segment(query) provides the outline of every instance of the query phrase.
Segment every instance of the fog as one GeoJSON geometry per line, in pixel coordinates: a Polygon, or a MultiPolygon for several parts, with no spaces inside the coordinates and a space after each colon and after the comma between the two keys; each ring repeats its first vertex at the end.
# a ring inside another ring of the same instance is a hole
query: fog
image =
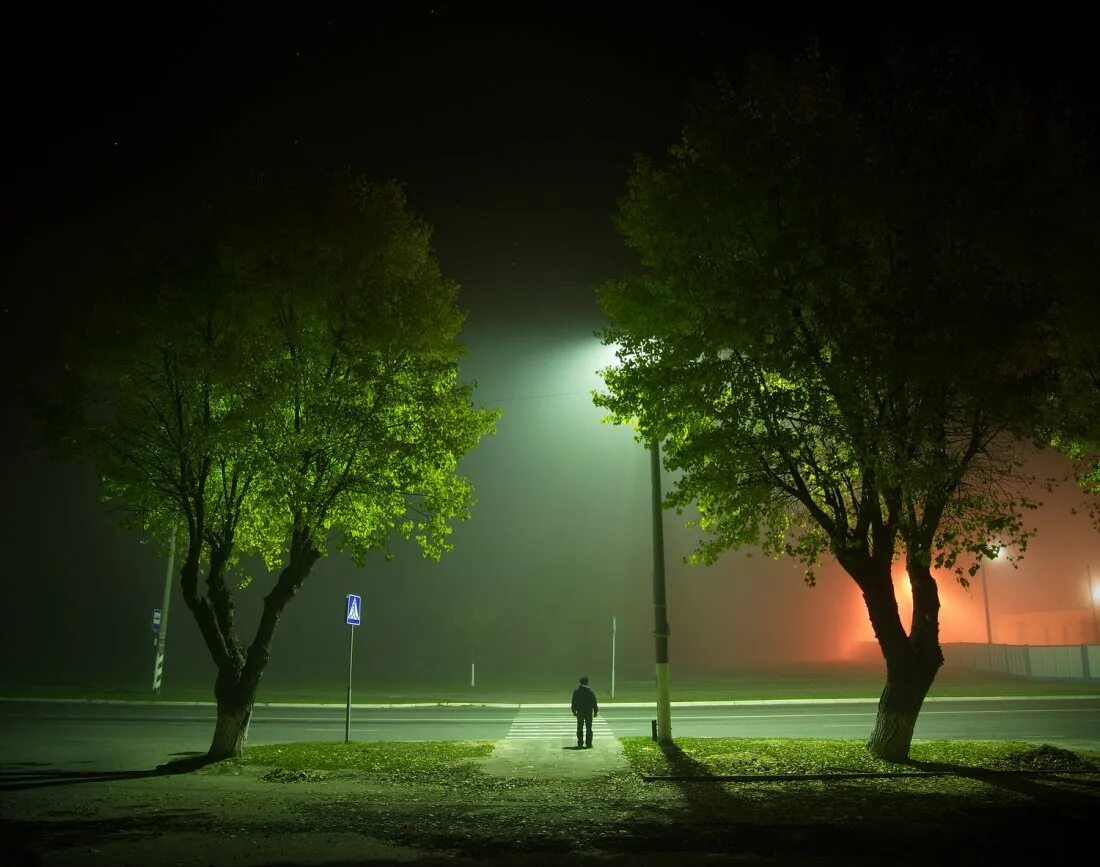
{"type": "MultiPolygon", "coordinates": [[[[280,621],[264,686],[337,688],[345,674],[348,633],[343,617],[346,594],[363,597],[363,621],[356,634],[356,688],[398,684],[453,689],[468,686],[473,661],[479,687],[572,680],[583,672],[605,686],[610,676],[611,620],[616,617],[618,680],[650,679],[653,664],[650,481],[648,455],[629,428],[604,423],[589,396],[610,353],[592,336],[597,314],[549,327],[521,326],[472,317],[463,377],[478,382],[477,400],[504,409],[497,431],[464,459],[459,469],[473,480],[478,501],[470,520],[455,527],[452,550],[438,563],[424,560],[414,546],[397,541],[392,562],[373,556],[361,570],[336,552],[318,564],[280,621]]],[[[2,585],[2,666],[6,684],[65,683],[134,691],[147,690],[152,664],[151,612],[160,605],[166,560],[132,533],[115,530],[114,517],[96,500],[94,479],[88,467],[51,464],[42,454],[14,448],[5,456],[9,511],[2,525],[9,569],[2,585]]],[[[826,563],[814,588],[806,587],[796,564],[732,551],[712,568],[684,564],[699,535],[685,517],[666,511],[665,528],[671,660],[674,680],[702,678],[752,667],[851,658],[873,637],[854,583],[834,564],[826,563]]],[[[1082,514],[1070,514],[1080,495],[1064,487],[1035,516],[1040,532],[1018,569],[1004,560],[989,564],[990,606],[997,641],[1020,641],[1015,623],[1049,612],[1079,612],[1081,624],[1090,622],[1085,570],[1100,563],[1100,539],[1082,514]]],[[[212,684],[213,668],[176,586],[169,611],[166,686],[212,684]]],[[[985,641],[986,635],[980,582],[965,590],[941,575],[943,641],[985,641]]],[[[239,596],[241,634],[248,639],[271,576],[249,563],[255,582],[239,596]]],[[[1048,627],[1047,643],[1074,643],[1083,637],[1048,627]]],[[[1047,457],[1039,470],[1060,471],[1061,458],[1047,457]]],[[[906,583],[898,565],[899,600],[907,607],[906,583]]]]}
{"type": "MultiPolygon", "coordinates": [[[[605,688],[610,676],[611,620],[617,618],[617,679],[649,681],[653,673],[650,478],[648,454],[629,429],[604,423],[590,396],[611,356],[593,334],[604,323],[595,302],[594,286],[630,265],[610,224],[614,183],[574,194],[569,213],[581,216],[549,226],[541,215],[509,212],[470,179],[461,212],[452,212],[421,192],[421,208],[435,229],[443,269],[461,282],[468,318],[461,337],[468,350],[460,369],[479,403],[504,409],[497,429],[460,463],[479,500],[469,521],[455,527],[452,550],[438,563],[424,560],[413,546],[395,541],[392,562],[373,556],[361,570],[336,552],[318,564],[280,621],[263,687],[329,688],[337,699],[346,670],[348,629],[343,620],[346,594],[363,596],[363,619],[356,635],[355,688],[401,684],[438,689],[466,688],[474,661],[478,686],[574,681],[583,672],[605,688]]],[[[29,448],[30,427],[14,390],[8,395],[3,540],[7,568],[0,586],[0,669],[6,684],[65,683],[147,692],[153,662],[151,612],[161,606],[165,554],[115,528],[115,517],[97,500],[94,476],[88,466],[55,464],[29,448]]],[[[664,519],[671,668],[674,683],[755,667],[876,655],[863,602],[851,579],[832,563],[823,564],[816,587],[806,587],[799,566],[750,552],[730,552],[711,568],[683,563],[699,538],[685,517],[667,512],[664,519]]],[[[1033,517],[1040,532],[1018,569],[1001,560],[987,566],[991,621],[997,641],[1070,644],[1093,639],[1086,573],[1090,561],[1100,583],[1100,537],[1073,507],[1084,498],[1062,486],[1033,517]]],[[[212,685],[213,667],[177,586],[170,605],[165,687],[212,685]]],[[[950,575],[940,575],[943,641],[986,641],[981,584],[961,589],[950,575]]],[[[257,564],[247,564],[256,581],[239,596],[241,635],[248,641],[270,579],[257,564]]],[[[56,351],[47,318],[36,335],[41,354],[56,351]]],[[[1064,472],[1064,460],[1045,456],[1035,469],[1045,476],[1064,472]]],[[[896,570],[899,600],[906,616],[906,584],[900,563],[896,570]]]]}
{"type": "MultiPolygon", "coordinates": [[[[470,521],[455,528],[452,551],[435,564],[400,542],[359,569],[337,553],[318,563],[280,621],[262,687],[320,685],[338,691],[346,670],[345,596],[363,596],[363,621],[356,634],[355,684],[467,685],[474,660],[479,685],[555,681],[571,686],[582,672],[599,688],[610,677],[611,619],[617,618],[618,678],[649,681],[653,672],[649,458],[630,430],[605,424],[588,396],[609,356],[592,334],[603,324],[593,287],[633,266],[611,221],[636,151],[658,157],[677,136],[689,81],[712,76],[715,61],[760,39],[738,29],[724,33],[689,19],[678,26],[658,15],[645,39],[623,38],[617,14],[586,38],[552,29],[503,43],[472,25],[459,39],[445,27],[392,25],[376,51],[331,47],[310,66],[276,40],[224,40],[169,64],[155,42],[88,48],[96,99],[70,93],[69,75],[60,89],[22,94],[36,122],[28,123],[22,188],[11,197],[20,261],[4,304],[4,419],[0,672],[5,684],[67,683],[148,691],[153,661],[151,612],[161,606],[166,554],[115,528],[116,520],[97,499],[94,475],[88,466],[54,464],[30,447],[30,429],[17,392],[26,372],[61,350],[51,311],[82,281],[79,248],[125,249],[125,238],[98,231],[102,223],[139,220],[166,187],[209,174],[288,160],[366,166],[374,176],[402,179],[416,211],[432,226],[443,270],[461,284],[465,309],[463,378],[478,381],[477,402],[505,410],[497,430],[461,462],[479,498],[470,521]],[[133,68],[141,68],[150,96],[126,102],[133,68]],[[263,63],[262,87],[235,88],[263,63]],[[103,111],[100,92],[118,97],[103,111]]],[[[671,512],[664,518],[672,682],[757,666],[848,658],[872,637],[860,594],[835,564],[824,564],[816,588],[805,587],[798,565],[735,551],[710,568],[685,565],[698,533],[671,512]]],[[[1064,488],[1035,517],[1041,531],[1018,571],[1002,561],[988,566],[991,619],[997,640],[1068,643],[1092,638],[1086,571],[1090,562],[1100,584],[1100,537],[1072,507],[1081,497],[1064,488]]],[[[177,586],[169,609],[166,687],[212,684],[213,668],[177,586]]],[[[983,594],[941,575],[944,641],[985,641],[983,594]]],[[[256,581],[239,596],[241,635],[248,641],[270,577],[251,564],[256,581]]]]}

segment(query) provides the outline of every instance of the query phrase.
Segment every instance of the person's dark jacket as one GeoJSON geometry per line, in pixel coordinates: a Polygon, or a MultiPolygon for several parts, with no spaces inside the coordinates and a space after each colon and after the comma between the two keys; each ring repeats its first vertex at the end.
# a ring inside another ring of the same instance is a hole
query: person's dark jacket
{"type": "Polygon", "coordinates": [[[598,704],[596,696],[594,692],[588,685],[582,684],[575,689],[572,696],[571,708],[573,713],[581,714],[591,712],[598,715],[598,704]]]}

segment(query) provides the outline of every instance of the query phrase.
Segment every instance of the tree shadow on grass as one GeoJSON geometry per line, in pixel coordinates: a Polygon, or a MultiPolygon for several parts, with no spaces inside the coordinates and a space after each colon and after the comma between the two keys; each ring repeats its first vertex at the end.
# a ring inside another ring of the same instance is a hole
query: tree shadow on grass
{"type": "MultiPolygon", "coordinates": [[[[712,770],[681,749],[679,745],[673,743],[660,745],[666,764],[669,781],[658,785],[674,785],[679,792],[684,806],[683,812],[672,825],[649,830],[659,834],[661,847],[676,850],[703,852],[743,851],[747,842],[745,833],[752,819],[753,808],[743,799],[736,797],[727,784],[716,780],[712,770]]],[[[757,848],[751,843],[748,848],[757,848]]]]}
{"type": "MultiPolygon", "coordinates": [[[[21,791],[56,786],[138,779],[189,773],[214,762],[204,753],[179,753],[177,758],[150,769],[107,771],[79,770],[71,768],[60,768],[52,764],[26,762],[0,766],[0,791],[21,791]]],[[[86,764],[86,761],[72,764],[86,764]]]]}
{"type": "Polygon", "coordinates": [[[963,796],[943,800],[945,815],[961,816],[966,829],[956,830],[956,835],[991,859],[999,852],[1010,863],[1050,861],[1062,847],[1091,834],[1100,802],[1100,780],[1080,776],[1100,770],[1086,767],[1056,767],[997,771],[986,768],[945,763],[912,760],[907,763],[910,767],[929,773],[948,774],[955,777],[980,783],[989,793],[989,797],[963,796]],[[1029,859],[1025,857],[1027,846],[1033,841],[1043,841],[1044,851],[1029,859]]]}
{"type": "Polygon", "coordinates": [[[632,824],[630,847],[635,850],[735,857],[747,864],[768,863],[840,863],[848,865],[865,865],[867,861],[857,856],[865,840],[855,841],[849,828],[825,821],[801,808],[799,796],[786,789],[777,790],[767,783],[728,782],[676,744],[660,746],[666,766],[662,774],[646,778],[658,786],[674,786],[680,795],[682,807],[662,810],[664,822],[651,815],[632,824]],[[842,860],[818,860],[826,854],[842,860]],[[761,796],[760,785],[769,787],[761,796]]]}
{"type": "Polygon", "coordinates": [[[1056,808],[1073,808],[1088,804],[1093,811],[1097,805],[1093,799],[1100,797],[1100,779],[1090,779],[1080,774],[1100,774],[1100,768],[1086,763],[1072,762],[1061,767],[1053,766],[1011,770],[993,770],[982,767],[966,766],[950,763],[910,760],[906,765],[926,773],[948,774],[963,779],[974,780],[988,786],[1014,793],[1056,808]]]}
{"type": "Polygon", "coordinates": [[[666,766],[661,774],[646,778],[661,786],[675,786],[682,798],[682,809],[672,814],[672,825],[638,823],[631,829],[637,844],[676,851],[735,854],[746,859],[795,858],[813,863],[872,864],[880,862],[865,857],[865,852],[901,845],[915,852],[933,853],[943,848],[939,840],[891,820],[883,821],[880,813],[905,815],[905,807],[924,796],[879,789],[874,796],[880,807],[871,807],[865,802],[864,781],[819,779],[751,779],[729,782],[675,744],[661,747],[666,766]],[[897,807],[880,808],[884,801],[897,807]]]}

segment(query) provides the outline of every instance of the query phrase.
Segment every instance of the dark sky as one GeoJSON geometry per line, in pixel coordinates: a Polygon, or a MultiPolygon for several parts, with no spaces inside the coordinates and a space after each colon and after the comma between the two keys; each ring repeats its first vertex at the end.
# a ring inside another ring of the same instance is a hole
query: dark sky
{"type": "MultiPolygon", "coordinates": [[[[347,591],[367,597],[361,676],[462,680],[476,616],[487,621],[478,649],[486,677],[561,674],[566,684],[583,668],[602,680],[611,614],[620,616],[621,666],[638,679],[650,674],[648,463],[628,432],[603,426],[586,396],[604,359],[591,334],[602,322],[591,290],[633,264],[610,219],[636,152],[659,156],[676,137],[687,90],[722,65],[734,75],[754,49],[791,53],[816,34],[826,55],[851,66],[873,62],[886,35],[917,46],[955,37],[1025,84],[1063,83],[1084,97],[1087,29],[1069,15],[996,20],[921,7],[922,16],[826,18],[786,6],[771,18],[714,12],[725,4],[364,4],[361,13],[274,5],[263,11],[48,10],[10,19],[4,67],[6,125],[3,326],[5,414],[3,545],[7,560],[0,595],[0,670],[5,676],[143,683],[148,669],[148,611],[158,604],[164,565],[145,547],[113,530],[86,469],[55,466],[27,448],[28,428],[15,396],[19,383],[58,355],[57,315],[95,302],[82,281],[97,258],[123,248],[132,227],[210,181],[293,165],[354,169],[406,182],[413,206],[432,226],[444,270],[462,284],[469,354],[462,373],[480,383],[479,398],[506,410],[497,435],[463,462],[481,499],[472,521],[455,532],[456,551],[437,566],[406,556],[359,571],[337,556],[319,566],[285,616],[277,637],[270,678],[315,679],[343,663],[339,608],[347,591]]],[[[734,556],[710,571],[677,565],[694,537],[668,516],[673,673],[764,661],[835,657],[861,628],[859,604],[848,579],[834,574],[810,592],[790,565],[734,556]]],[[[1084,562],[1100,563],[1097,538],[1059,516],[1037,585],[1058,584],[1051,594],[1000,598],[1006,608],[1073,608],[1084,562]]],[[[181,676],[204,676],[209,668],[181,599],[173,601],[173,663],[181,676]]],[[[974,598],[963,596],[955,637],[971,635],[974,598]]]]}

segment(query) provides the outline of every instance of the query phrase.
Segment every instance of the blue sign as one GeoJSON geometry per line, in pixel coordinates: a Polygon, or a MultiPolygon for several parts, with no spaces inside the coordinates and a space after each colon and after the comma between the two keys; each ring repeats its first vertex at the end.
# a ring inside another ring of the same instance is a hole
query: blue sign
{"type": "Polygon", "coordinates": [[[153,609],[152,630],[154,633],[159,632],[161,624],[162,612],[160,609],[153,609]]]}
{"type": "Polygon", "coordinates": [[[361,615],[361,597],[357,595],[348,595],[347,600],[346,621],[349,625],[356,626],[360,625],[361,615]]]}

